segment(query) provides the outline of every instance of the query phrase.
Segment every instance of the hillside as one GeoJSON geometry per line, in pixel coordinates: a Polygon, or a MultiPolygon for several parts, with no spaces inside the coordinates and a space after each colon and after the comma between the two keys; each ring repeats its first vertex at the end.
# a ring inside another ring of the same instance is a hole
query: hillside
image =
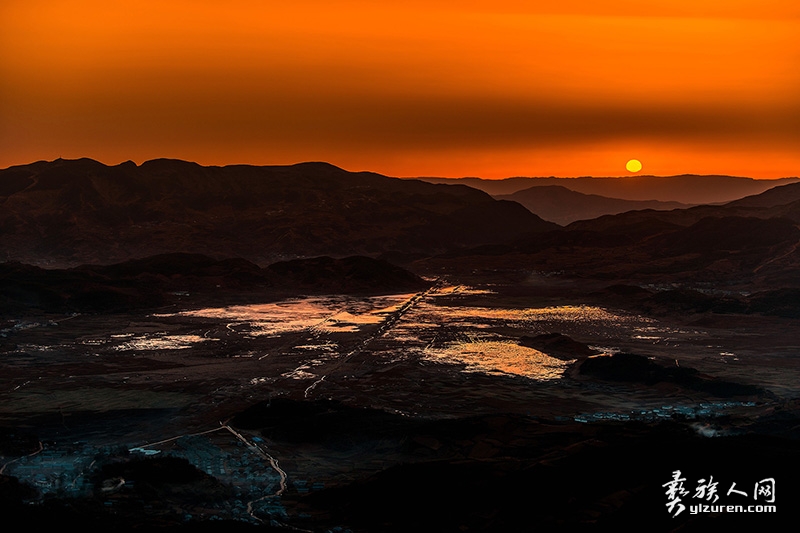
{"type": "MultiPolygon", "coordinates": [[[[459,255],[459,261],[474,270],[479,266],[508,271],[556,273],[574,278],[624,281],[633,284],[693,284],[704,290],[720,291],[741,290],[768,290],[800,287],[800,280],[797,275],[800,263],[800,200],[795,199],[800,192],[800,182],[719,206],[701,206],[667,211],[641,210],[574,222],[559,230],[524,237],[503,246],[477,248],[459,255]]],[[[437,266],[441,259],[431,262],[437,266]]]]}
{"type": "Polygon", "coordinates": [[[209,298],[214,301],[270,300],[288,295],[330,293],[362,295],[424,290],[431,284],[408,271],[382,260],[359,256],[337,259],[326,257],[279,262],[264,268],[242,259],[216,260],[200,254],[175,253],[159,255],[106,266],[88,265],[67,269],[46,269],[19,263],[0,263],[0,318],[7,313],[38,311],[49,312],[125,312],[135,309],[154,308],[178,303],[185,305],[209,298]]]}
{"type": "Polygon", "coordinates": [[[177,160],[154,160],[138,166],[130,161],[113,167],[88,159],[42,162],[0,170],[0,261],[16,261],[45,266],[73,266],[85,263],[106,264],[159,254],[176,252],[199,253],[214,257],[239,257],[261,264],[300,257],[362,255],[376,256],[384,253],[427,254],[500,240],[557,227],[534,215],[516,203],[495,200],[487,194],[464,186],[436,185],[420,181],[395,179],[367,172],[352,173],[322,162],[270,167],[239,166],[208,167],[177,160]]]}
{"type": "Polygon", "coordinates": [[[660,210],[667,210],[685,208],[691,206],[678,202],[664,202],[656,200],[628,200],[606,197],[594,194],[585,194],[573,191],[563,186],[555,185],[544,185],[531,187],[509,195],[498,195],[494,198],[517,202],[544,219],[562,225],[566,225],[578,220],[593,219],[603,215],[616,214],[628,211],[649,209],[660,210]]]}

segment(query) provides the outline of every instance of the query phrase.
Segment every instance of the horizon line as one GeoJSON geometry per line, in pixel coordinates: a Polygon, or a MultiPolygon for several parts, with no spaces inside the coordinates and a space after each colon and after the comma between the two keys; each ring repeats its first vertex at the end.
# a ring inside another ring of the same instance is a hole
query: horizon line
{"type": "Polygon", "coordinates": [[[221,168],[242,166],[260,168],[290,167],[304,165],[327,165],[346,172],[355,173],[371,173],[391,178],[404,179],[471,180],[494,181],[502,181],[520,179],[613,179],[646,178],[705,177],[721,177],[759,181],[774,181],[790,179],[800,179],[800,176],[785,176],[770,178],[755,178],[748,176],[741,176],[726,174],[701,174],[687,173],[667,175],[643,174],[638,173],[625,175],[611,176],[579,175],[581,176],[529,175],[525,176],[521,175],[509,176],[501,178],[486,178],[478,176],[467,176],[451,177],[424,175],[410,176],[393,176],[370,170],[350,170],[327,161],[317,160],[302,161],[286,164],[262,164],[244,163],[212,164],[206,165],[193,161],[179,158],[167,157],[161,157],[150,159],[137,163],[130,159],[114,164],[109,164],[87,156],[72,159],[60,157],[52,160],[43,159],[26,163],[11,165],[0,170],[2,171],[44,163],[91,161],[107,167],[115,167],[130,164],[140,167],[146,164],[161,161],[169,161],[196,165],[207,168],[221,168]]]}

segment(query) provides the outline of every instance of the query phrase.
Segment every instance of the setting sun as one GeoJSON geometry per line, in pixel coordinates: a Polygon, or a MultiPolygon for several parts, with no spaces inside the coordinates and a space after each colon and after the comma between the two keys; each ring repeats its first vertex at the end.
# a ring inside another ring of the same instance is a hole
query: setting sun
{"type": "Polygon", "coordinates": [[[639,160],[635,159],[630,159],[626,164],[626,169],[630,172],[634,173],[639,172],[642,168],[642,164],[639,160]]]}

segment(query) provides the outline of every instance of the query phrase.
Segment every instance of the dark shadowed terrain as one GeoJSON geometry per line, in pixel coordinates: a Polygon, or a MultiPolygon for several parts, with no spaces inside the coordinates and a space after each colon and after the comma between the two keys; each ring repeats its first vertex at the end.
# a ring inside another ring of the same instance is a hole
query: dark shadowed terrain
{"type": "MultiPolygon", "coordinates": [[[[766,184],[720,176],[696,190],[759,193],[726,203],[680,209],[627,211],[557,227],[519,205],[461,185],[440,185],[347,171],[319,163],[280,167],[205,167],[169,159],[110,167],[90,160],[42,162],[0,171],[0,295],[0,509],[7,521],[39,529],[344,532],[598,530],[706,531],[710,528],[780,528],[792,510],[800,461],[800,251],[800,184],[750,191],[766,184]],[[686,492],[668,492],[677,477],[686,492]]],[[[696,177],[635,179],[631,186],[642,192],[697,181],[696,177]]],[[[554,202],[548,208],[568,218],[574,205],[554,202]]]]}
{"type": "Polygon", "coordinates": [[[176,160],[154,160],[138,166],[131,162],[110,167],[89,159],[42,162],[0,170],[0,259],[47,266],[75,266],[88,263],[107,264],[159,254],[179,252],[198,253],[217,258],[240,257],[262,265],[280,260],[325,255],[376,255],[381,253],[432,254],[457,246],[474,245],[557,227],[513,203],[496,201],[487,194],[472,188],[435,185],[420,181],[394,179],[371,173],[351,173],[325,163],[308,163],[283,167],[257,167],[245,166],[207,167],[176,160]]]}
{"type": "Polygon", "coordinates": [[[660,289],[681,288],[705,291],[716,297],[725,295],[740,296],[756,292],[797,288],[800,281],[797,273],[800,268],[800,204],[796,198],[800,191],[800,184],[788,184],[759,195],[717,206],[703,206],[667,211],[633,211],[570,224],[562,229],[524,237],[508,243],[457,251],[428,260],[432,268],[447,268],[457,256],[472,269],[516,271],[520,280],[534,272],[574,279],[589,279],[621,282],[660,289]]]}
{"type": "Polygon", "coordinates": [[[603,215],[617,214],[628,211],[649,209],[658,210],[667,210],[685,208],[690,206],[679,202],[674,202],[655,200],[628,200],[617,198],[610,198],[594,194],[584,194],[559,185],[540,185],[505,195],[495,195],[495,198],[518,202],[532,212],[546,220],[562,225],[566,225],[579,220],[593,219],[603,215]]]}

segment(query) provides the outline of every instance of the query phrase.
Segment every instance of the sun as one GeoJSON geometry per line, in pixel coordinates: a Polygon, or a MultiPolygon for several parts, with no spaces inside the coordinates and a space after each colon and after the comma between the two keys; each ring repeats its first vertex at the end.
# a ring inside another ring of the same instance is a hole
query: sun
{"type": "Polygon", "coordinates": [[[626,169],[630,172],[634,173],[639,172],[642,168],[642,164],[639,160],[635,159],[630,159],[626,164],[626,169]]]}

